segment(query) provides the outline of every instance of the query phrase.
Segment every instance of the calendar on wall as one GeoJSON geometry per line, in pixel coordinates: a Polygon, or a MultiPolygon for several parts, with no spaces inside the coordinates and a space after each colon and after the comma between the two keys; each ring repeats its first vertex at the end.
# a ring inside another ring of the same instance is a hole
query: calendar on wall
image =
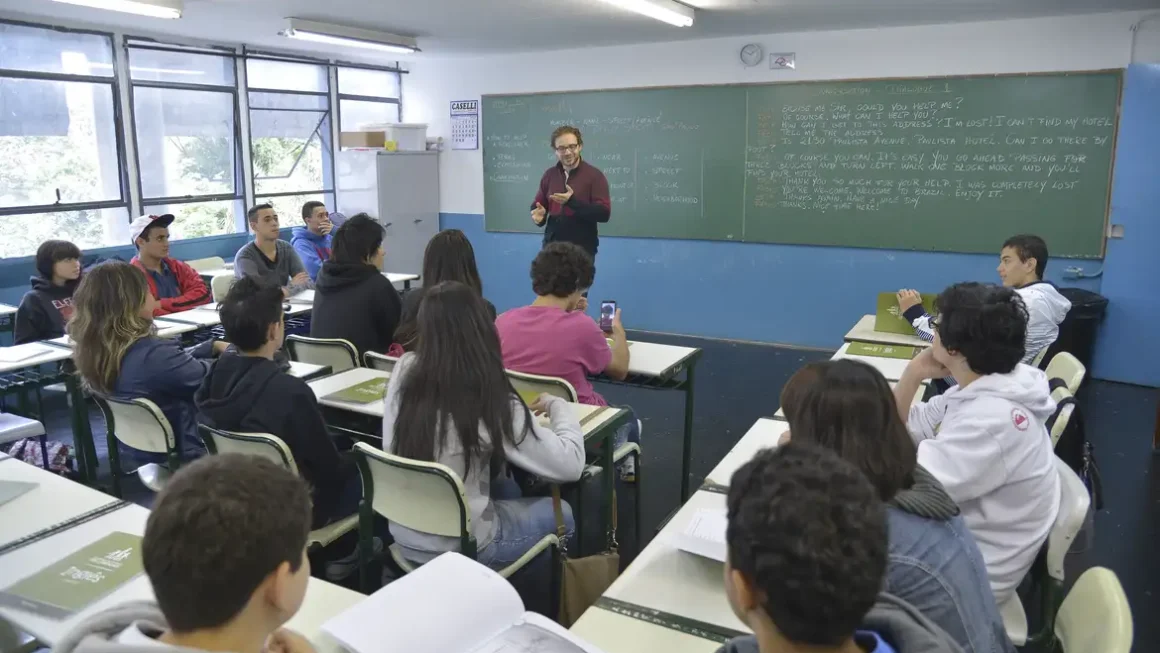
{"type": "Polygon", "coordinates": [[[474,150],[479,148],[479,101],[474,99],[469,101],[452,101],[450,105],[452,150],[474,150]]]}

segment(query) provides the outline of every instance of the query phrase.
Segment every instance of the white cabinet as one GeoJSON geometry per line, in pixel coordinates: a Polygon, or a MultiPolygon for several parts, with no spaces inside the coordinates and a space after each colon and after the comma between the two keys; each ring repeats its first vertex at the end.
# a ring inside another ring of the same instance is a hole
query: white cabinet
{"type": "Polygon", "coordinates": [[[428,242],[439,230],[439,175],[438,152],[391,152],[364,150],[340,151],[337,161],[337,207],[348,218],[359,212],[366,212],[385,226],[384,248],[385,252],[384,272],[421,274],[423,253],[428,242]]]}

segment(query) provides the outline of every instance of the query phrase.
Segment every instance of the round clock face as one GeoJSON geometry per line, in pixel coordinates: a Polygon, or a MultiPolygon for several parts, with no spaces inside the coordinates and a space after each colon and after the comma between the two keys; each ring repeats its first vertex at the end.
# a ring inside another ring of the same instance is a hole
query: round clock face
{"type": "Polygon", "coordinates": [[[741,61],[747,66],[751,67],[760,64],[763,59],[763,50],[761,46],[757,44],[748,44],[743,47],[740,52],[741,61]]]}

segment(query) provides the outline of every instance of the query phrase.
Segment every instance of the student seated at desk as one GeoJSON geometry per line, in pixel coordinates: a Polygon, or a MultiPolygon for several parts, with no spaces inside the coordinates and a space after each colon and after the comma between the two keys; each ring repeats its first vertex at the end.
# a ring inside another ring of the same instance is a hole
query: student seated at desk
{"type": "MultiPolygon", "coordinates": [[[[450,229],[439,232],[431,239],[425,249],[422,272],[425,288],[446,281],[457,281],[470,287],[483,296],[482,283],[477,267],[473,247],[463,232],[457,229],[450,229]]],[[[417,313],[423,297],[423,287],[404,294],[401,322],[396,330],[394,340],[403,352],[414,349],[417,313]]],[[[492,302],[483,299],[493,322],[496,317],[496,311],[492,302]]]]}
{"type": "Polygon", "coordinates": [[[330,215],[322,201],[307,201],[302,208],[302,217],[305,225],[293,227],[291,243],[304,265],[311,280],[316,280],[321,266],[331,257],[331,232],[334,227],[329,219],[330,215]]]}
{"type": "Polygon", "coordinates": [[[240,248],[234,257],[234,273],[237,278],[253,276],[267,284],[281,286],[285,297],[300,291],[313,288],[313,284],[301,260],[291,244],[279,239],[279,217],[271,204],[259,204],[247,211],[247,219],[251,230],[254,234],[254,240],[240,248]]]}
{"type": "MultiPolygon", "coordinates": [[[[1027,312],[1027,331],[1022,362],[1030,364],[1040,352],[1053,344],[1058,337],[1060,325],[1071,308],[1071,302],[1061,294],[1051,282],[1043,280],[1048,258],[1047,246],[1040,237],[1032,235],[1018,235],[1010,238],[1003,244],[998,272],[1003,285],[1013,289],[1021,296],[1027,312]]],[[[914,327],[917,335],[924,340],[934,341],[934,330],[930,324],[930,317],[922,307],[920,294],[914,290],[903,290],[898,293],[899,308],[914,327]]]]}
{"type": "Polygon", "coordinates": [[[915,447],[898,412],[889,383],[873,366],[857,361],[844,359],[808,364],[792,376],[781,392],[781,402],[793,441],[830,449],[864,473],[885,505],[889,538],[885,590],[917,608],[925,616],[947,632],[967,653],[1014,653],[988,581],[986,565],[959,509],[936,478],[917,462],[915,447]]]}
{"type": "MultiPolygon", "coordinates": [[[[619,308],[613,320],[611,334],[606,336],[595,321],[585,314],[587,300],[583,295],[593,282],[594,270],[592,258],[581,248],[572,243],[549,243],[535,258],[531,267],[532,286],[537,298],[531,305],[510,310],[499,316],[496,323],[502,347],[504,367],[518,372],[562,378],[568,381],[576,391],[580,403],[603,406],[608,404],[594,389],[587,376],[602,374],[621,381],[627,377],[630,352],[619,308]],[[611,348],[605,337],[612,337],[611,348]]],[[[627,441],[639,442],[641,425],[634,416],[617,432],[616,447],[627,441]]],[[[621,468],[622,478],[630,481],[635,475],[632,458],[627,458],[621,468]]]]}
{"type": "Polygon", "coordinates": [[[82,273],[80,249],[73,243],[62,240],[47,240],[39,246],[35,258],[36,268],[38,275],[30,278],[31,289],[23,297],[16,313],[13,336],[15,345],[58,338],[65,334],[65,325],[74,312],[73,297],[82,273]]]}
{"type": "Polygon", "coordinates": [[[962,650],[948,635],[909,604],[892,594],[880,592],[887,569],[887,519],[875,489],[859,470],[830,451],[794,442],[760,452],[732,476],[727,499],[725,591],[733,611],[755,634],[736,638],[720,649],[720,653],[764,653],[807,650],[813,653],[956,653],[962,650]]]}
{"type": "Polygon", "coordinates": [[[148,519],[142,543],[143,564],[156,600],[127,603],[93,615],[75,626],[53,649],[59,653],[195,653],[228,651],[238,653],[314,653],[314,647],[303,636],[282,627],[303,604],[311,569],[305,550],[310,524],[310,495],[305,483],[292,473],[263,458],[236,454],[205,457],[177,471],[157,498],[148,519]]]}
{"type": "Polygon", "coordinates": [[[382,273],[384,257],[383,246],[384,228],[365,213],[353,216],[334,232],[332,258],[323,264],[316,285],[311,322],[310,336],[318,338],[342,338],[352,343],[360,356],[368,351],[386,354],[390,348],[400,316],[402,302],[396,289],[382,273]]]}
{"type": "Polygon", "coordinates": [[[198,272],[183,262],[169,257],[169,235],[168,228],[174,221],[173,214],[141,216],[130,225],[130,236],[138,252],[131,262],[145,273],[153,297],[160,301],[154,315],[160,316],[188,310],[209,303],[212,296],[198,272]]]}
{"type": "MultiPolygon", "coordinates": [[[[385,402],[383,441],[385,450],[405,458],[444,464],[460,475],[466,491],[478,561],[498,570],[515,562],[545,535],[557,532],[551,497],[522,498],[518,485],[505,471],[507,462],[552,483],[566,483],[578,480],[584,468],[585,452],[581,427],[571,407],[560,398],[542,394],[529,409],[512,387],[504,370],[498,337],[483,300],[474,289],[457,282],[444,282],[428,289],[418,316],[419,340],[417,350],[402,357],[390,377],[385,402]],[[548,414],[551,426],[540,426],[533,416],[531,410],[548,414]]],[[[446,551],[459,551],[459,539],[417,532],[392,523],[389,530],[408,558],[421,564],[446,551]]],[[[575,527],[570,507],[563,503],[563,515],[569,536],[575,527]]]]}
{"type": "MultiPolygon", "coordinates": [[[[145,398],[157,404],[181,441],[181,449],[188,458],[196,456],[205,451],[197,433],[193,396],[209,369],[209,359],[226,350],[227,342],[207,341],[187,351],[174,339],[156,337],[153,316],[158,304],[149,289],[144,273],[131,264],[118,261],[107,261],[91,268],[80,284],[74,297],[75,312],[68,326],[68,334],[75,342],[74,361],[83,380],[94,393],[120,399],[145,398]]],[[[137,451],[136,458],[156,462],[164,457],[137,451]]]]}
{"type": "Polygon", "coordinates": [[[234,283],[221,305],[220,313],[227,340],[235,346],[239,353],[223,355],[213,364],[194,397],[200,421],[208,426],[226,431],[265,433],[279,438],[287,444],[300,472],[312,487],[313,509],[312,528],[316,529],[357,512],[362,493],[361,480],[353,459],[341,458],[328,432],[313,392],[304,381],[288,374],[275,362],[274,357],[284,339],[282,295],[279,287],[262,285],[252,278],[243,278],[234,283]]]}
{"type": "Polygon", "coordinates": [[[1060,506],[1060,480],[1055,467],[1052,441],[1043,423],[1056,409],[1044,372],[1023,363],[1028,315],[1019,294],[1008,288],[971,283],[953,285],[938,296],[934,344],[910,361],[894,390],[899,412],[917,446],[917,461],[937,478],[960,508],[985,560],[991,587],[999,606],[1011,598],[1047,538],[1060,506]],[[944,378],[949,372],[958,384],[928,402],[911,403],[923,379],[944,378]]]}

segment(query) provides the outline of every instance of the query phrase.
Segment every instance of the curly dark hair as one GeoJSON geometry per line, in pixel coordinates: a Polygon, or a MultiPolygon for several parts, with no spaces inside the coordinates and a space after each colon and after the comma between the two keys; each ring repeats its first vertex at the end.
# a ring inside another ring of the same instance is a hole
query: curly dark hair
{"type": "Polygon", "coordinates": [[[539,296],[546,296],[550,295],[561,298],[567,297],[576,292],[589,289],[593,281],[595,269],[591,256],[582,248],[571,243],[557,242],[546,245],[531,263],[531,276],[533,291],[539,296]]]}
{"type": "Polygon", "coordinates": [[[563,125],[554,130],[551,135],[551,147],[555,148],[557,139],[564,134],[570,134],[576,137],[578,144],[582,145],[583,141],[581,133],[579,129],[570,125],[563,125]]]}
{"type": "Polygon", "coordinates": [[[1016,291],[1002,286],[971,282],[952,285],[941,293],[936,302],[938,316],[935,321],[942,346],[965,357],[970,368],[978,374],[1003,374],[1011,372],[1024,357],[1028,315],[1024,302],[1016,291]]]}
{"type": "Polygon", "coordinates": [[[267,576],[287,562],[294,573],[300,568],[311,522],[311,500],[309,488],[301,478],[277,464],[257,456],[228,453],[204,457],[178,470],[157,498],[148,519],[142,544],[143,564],[164,617],[174,632],[183,633],[222,626],[238,616],[267,576]]]}
{"type": "Polygon", "coordinates": [[[727,499],[728,510],[727,545],[730,565],[750,582],[763,600],[762,608],[783,636],[795,644],[814,646],[836,646],[851,637],[875,602],[886,571],[888,545],[885,508],[871,484],[860,471],[830,451],[793,441],[777,448],[762,451],[733,475],[727,499]]]}

